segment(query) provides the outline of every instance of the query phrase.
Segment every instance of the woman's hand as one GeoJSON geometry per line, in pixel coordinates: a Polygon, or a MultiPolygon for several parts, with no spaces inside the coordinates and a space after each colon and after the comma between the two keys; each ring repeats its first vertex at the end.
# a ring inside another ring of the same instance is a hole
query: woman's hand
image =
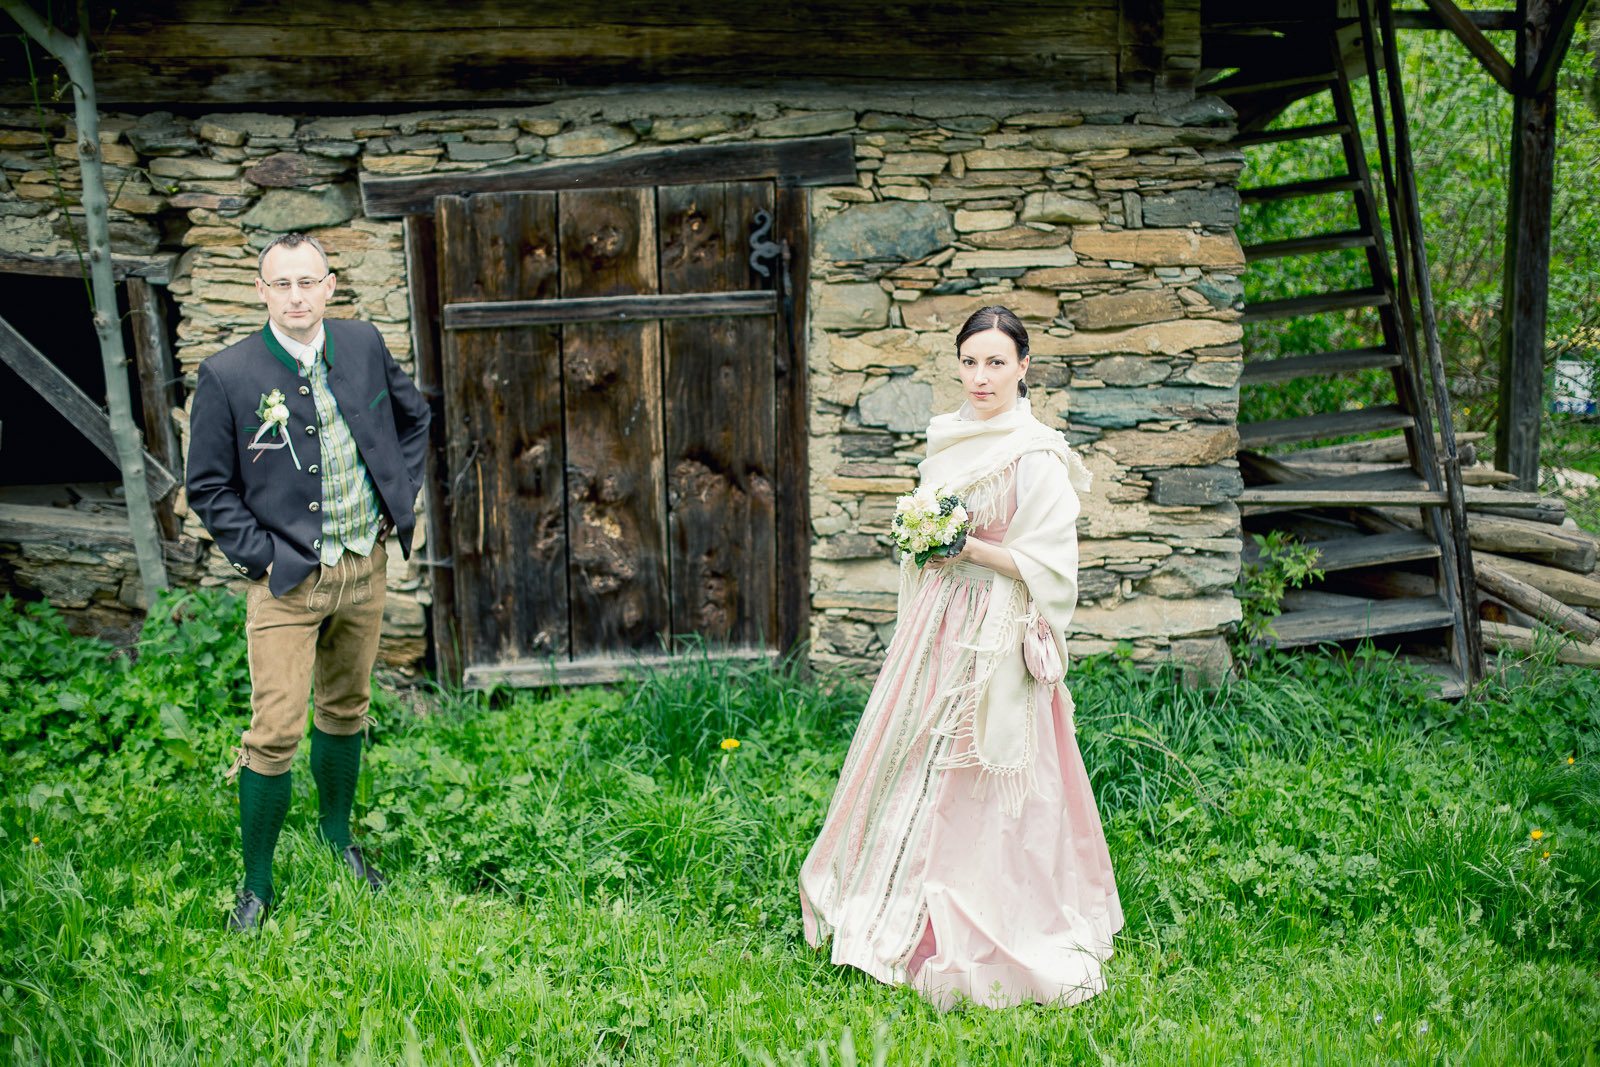
{"type": "Polygon", "coordinates": [[[953,562],[962,561],[984,567],[1016,580],[1021,580],[1021,575],[1009,550],[999,545],[968,535],[961,552],[953,556],[932,556],[924,566],[936,570],[953,562]]]}

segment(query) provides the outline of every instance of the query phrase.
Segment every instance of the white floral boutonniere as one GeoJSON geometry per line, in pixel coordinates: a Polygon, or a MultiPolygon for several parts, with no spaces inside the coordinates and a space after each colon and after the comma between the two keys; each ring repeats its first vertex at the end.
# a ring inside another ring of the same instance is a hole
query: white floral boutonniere
{"type": "Polygon", "coordinates": [[[297,470],[301,467],[289,437],[287,427],[289,412],[281,390],[274,389],[268,394],[262,394],[256,413],[260,421],[255,437],[248,447],[256,453],[251,462],[258,461],[262,452],[288,447],[297,470]],[[270,444],[262,440],[270,434],[278,439],[270,444]]]}

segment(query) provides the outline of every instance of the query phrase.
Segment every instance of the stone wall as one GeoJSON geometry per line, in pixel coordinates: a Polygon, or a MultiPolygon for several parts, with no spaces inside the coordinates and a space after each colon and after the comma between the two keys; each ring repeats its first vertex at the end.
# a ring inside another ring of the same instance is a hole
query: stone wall
{"type": "MultiPolygon", "coordinates": [[[[1082,598],[1073,645],[1081,653],[1125,646],[1138,661],[1171,656],[1213,666],[1227,658],[1220,632],[1240,616],[1230,589],[1239,567],[1236,452],[1242,252],[1233,236],[1241,155],[1230,147],[1232,113],[1214,100],[1087,93],[1041,97],[973,90],[849,93],[637,92],[567,100],[539,107],[332,118],[273,115],[109,116],[102,134],[119,252],[183,251],[171,288],[179,304],[178,356],[189,383],[200,360],[260,325],[263,315],[252,285],[255,252],[276,231],[305,228],[325,241],[342,284],[329,313],[374,321],[403,365],[411,352],[399,224],[360,217],[356,174],[409,175],[593,157],[640,147],[848,133],[856,141],[857,183],[812,191],[814,237],[810,333],[813,658],[821,665],[865,668],[876,662],[893,621],[895,574],[885,531],[895,496],[912,485],[928,415],[960,404],[952,335],[969,311],[989,302],[1010,305],[1028,322],[1033,341],[1032,396],[1039,417],[1065,430],[1097,477],[1082,516],[1082,598]]],[[[65,254],[73,212],[58,206],[50,155],[69,191],[76,179],[70,124],[53,117],[47,142],[33,113],[0,113],[0,252],[65,254]]],[[[394,556],[386,658],[401,665],[423,650],[426,572],[394,556]]],[[[215,552],[201,564],[208,583],[232,580],[215,552]]]]}

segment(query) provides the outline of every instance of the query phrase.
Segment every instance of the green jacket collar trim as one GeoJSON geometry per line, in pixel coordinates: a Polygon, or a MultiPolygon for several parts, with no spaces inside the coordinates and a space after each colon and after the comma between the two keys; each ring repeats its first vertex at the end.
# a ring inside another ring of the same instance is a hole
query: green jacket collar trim
{"type": "MultiPolygon", "coordinates": [[[[288,369],[298,374],[301,368],[297,360],[288,353],[277,339],[268,323],[262,328],[262,337],[270,353],[288,369]]],[[[334,345],[331,332],[324,323],[324,343],[323,356],[330,368],[334,365],[334,345]]]]}

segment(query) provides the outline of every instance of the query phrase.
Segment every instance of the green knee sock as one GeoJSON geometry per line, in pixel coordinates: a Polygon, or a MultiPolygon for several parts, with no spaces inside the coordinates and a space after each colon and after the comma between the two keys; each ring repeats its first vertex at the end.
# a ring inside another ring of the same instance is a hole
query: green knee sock
{"type": "Polygon", "coordinates": [[[243,861],[245,873],[244,886],[264,902],[271,903],[273,896],[272,868],[275,849],[290,803],[292,778],[288,772],[275,776],[262,775],[248,768],[241,768],[239,775],[239,795],[243,861]]]}
{"type": "Polygon", "coordinates": [[[313,727],[310,760],[319,793],[319,831],[322,838],[335,850],[341,850],[351,845],[350,822],[360,768],[362,735],[358,733],[346,736],[332,735],[313,727]]]}

